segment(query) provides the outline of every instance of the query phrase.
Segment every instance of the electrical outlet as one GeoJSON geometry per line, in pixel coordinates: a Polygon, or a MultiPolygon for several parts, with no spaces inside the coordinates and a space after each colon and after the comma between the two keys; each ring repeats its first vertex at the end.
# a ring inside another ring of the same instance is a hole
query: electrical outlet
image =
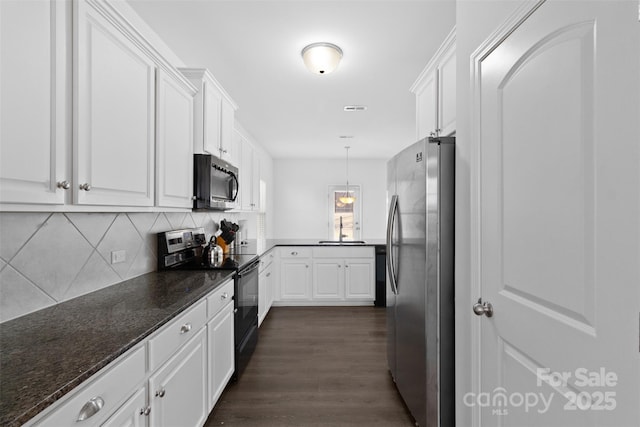
{"type": "Polygon", "coordinates": [[[120,250],[118,251],[112,251],[111,254],[111,264],[115,264],[125,262],[126,260],[126,251],[124,250],[120,250]]]}

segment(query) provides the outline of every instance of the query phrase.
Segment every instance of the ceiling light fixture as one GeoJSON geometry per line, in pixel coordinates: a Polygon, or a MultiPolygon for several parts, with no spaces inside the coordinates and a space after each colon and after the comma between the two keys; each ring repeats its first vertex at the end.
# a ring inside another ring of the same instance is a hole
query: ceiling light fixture
{"type": "Polygon", "coordinates": [[[334,44],[323,42],[319,42],[308,45],[302,49],[301,54],[306,67],[314,74],[326,74],[330,73],[336,69],[343,55],[341,48],[334,44]]]}
{"type": "Polygon", "coordinates": [[[349,172],[348,165],[348,158],[349,160],[348,154],[350,146],[345,146],[346,152],[346,191],[343,196],[340,196],[339,199],[340,202],[346,204],[353,204],[355,201],[355,197],[352,192],[349,191],[348,170],[349,172]]]}

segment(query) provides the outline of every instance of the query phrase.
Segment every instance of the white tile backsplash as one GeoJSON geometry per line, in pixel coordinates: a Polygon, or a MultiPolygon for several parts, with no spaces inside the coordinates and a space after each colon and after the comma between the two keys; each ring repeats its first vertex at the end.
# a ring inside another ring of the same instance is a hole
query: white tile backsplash
{"type": "Polygon", "coordinates": [[[165,213],[0,213],[0,323],[29,313],[103,288],[157,269],[157,233],[183,227],[204,227],[208,240],[222,219],[238,223],[243,214],[218,212],[165,213]],[[111,251],[126,250],[126,262],[111,265],[111,251]]]}
{"type": "Polygon", "coordinates": [[[46,221],[20,250],[10,262],[13,267],[54,300],[61,301],[69,286],[76,277],[92,253],[93,248],[87,240],[62,213],[55,213],[46,221]]]}
{"type": "Polygon", "coordinates": [[[20,213],[4,213],[0,215],[0,256],[6,261],[10,261],[20,249],[28,240],[45,222],[51,213],[34,213],[30,214],[20,213]]]}

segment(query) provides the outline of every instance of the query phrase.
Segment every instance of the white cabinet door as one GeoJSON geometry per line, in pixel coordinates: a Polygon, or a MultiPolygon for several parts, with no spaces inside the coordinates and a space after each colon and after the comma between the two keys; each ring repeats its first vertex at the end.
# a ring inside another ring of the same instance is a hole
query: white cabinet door
{"type": "Polygon", "coordinates": [[[438,111],[437,116],[438,120],[437,133],[441,136],[447,136],[453,134],[456,129],[456,65],[455,44],[452,44],[445,53],[438,67],[438,111]]]}
{"type": "Polygon", "coordinates": [[[212,82],[206,79],[203,81],[203,97],[204,101],[203,110],[204,127],[203,142],[203,148],[204,152],[212,154],[219,157],[221,154],[220,150],[221,138],[222,101],[222,96],[212,82]]]}
{"type": "Polygon", "coordinates": [[[281,300],[309,300],[311,296],[310,288],[311,280],[310,260],[295,260],[283,259],[281,262],[281,300]]]}
{"type": "Polygon", "coordinates": [[[208,335],[208,368],[209,372],[208,389],[208,412],[213,408],[233,374],[235,368],[234,361],[234,324],[233,303],[231,302],[209,322],[207,327],[208,335]]]}
{"type": "Polygon", "coordinates": [[[148,413],[144,412],[147,410],[146,399],[147,389],[144,387],[139,390],[120,407],[101,427],[145,427],[148,413]]]}
{"type": "Polygon", "coordinates": [[[225,98],[222,98],[221,109],[221,118],[220,141],[219,149],[220,157],[226,160],[235,166],[238,165],[237,157],[237,148],[234,143],[234,127],[235,109],[232,103],[225,98]]]}
{"type": "Polygon", "coordinates": [[[437,70],[435,69],[426,76],[423,85],[416,94],[416,107],[418,135],[417,139],[421,139],[427,137],[436,132],[437,126],[437,97],[438,79],[437,70]]]}
{"type": "Polygon", "coordinates": [[[150,401],[151,411],[149,420],[151,426],[158,427],[168,426],[197,427],[202,426],[208,414],[206,401],[207,385],[206,375],[207,351],[205,330],[201,329],[195,337],[190,341],[173,357],[149,379],[150,401]]]}
{"type": "Polygon", "coordinates": [[[240,190],[241,210],[253,210],[254,205],[253,200],[253,176],[255,172],[253,162],[253,148],[250,142],[243,137],[240,138],[241,144],[241,155],[240,178],[239,176],[240,184],[240,190]]]}
{"type": "Polygon", "coordinates": [[[166,207],[184,207],[188,208],[192,206],[193,184],[193,93],[192,89],[160,69],[158,73],[157,104],[157,150],[156,173],[156,205],[166,207]]]}
{"type": "Polygon", "coordinates": [[[70,74],[68,61],[71,52],[69,30],[71,10],[69,2],[42,0],[34,1],[12,0],[1,0],[0,8],[0,203],[26,203],[61,204],[65,202],[65,191],[57,186],[57,182],[72,182],[67,167],[67,161],[70,157],[69,110],[67,79],[70,74]]]}
{"type": "Polygon", "coordinates": [[[373,260],[365,259],[345,259],[345,299],[375,299],[375,265],[373,260]]]}
{"type": "Polygon", "coordinates": [[[154,201],[153,173],[154,169],[155,121],[155,64],[137,46],[132,35],[109,22],[97,8],[102,4],[79,1],[74,3],[74,157],[74,197],[77,204],[136,206],[152,206],[154,201]]]}
{"type": "Polygon", "coordinates": [[[313,259],[313,300],[341,300],[344,296],[344,262],[340,259],[313,259]]]}

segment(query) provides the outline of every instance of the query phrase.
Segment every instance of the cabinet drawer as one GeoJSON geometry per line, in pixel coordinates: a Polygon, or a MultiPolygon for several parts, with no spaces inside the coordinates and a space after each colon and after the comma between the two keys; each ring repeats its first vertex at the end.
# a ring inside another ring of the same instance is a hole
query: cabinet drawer
{"type": "Polygon", "coordinates": [[[374,247],[313,247],[313,258],[374,258],[374,247]]]}
{"type": "Polygon", "coordinates": [[[203,300],[168,324],[163,327],[160,332],[148,341],[149,351],[149,368],[152,372],[163,363],[180,347],[196,334],[206,323],[206,301],[203,300]]]}
{"type": "Polygon", "coordinates": [[[40,426],[64,426],[75,425],[79,427],[98,425],[108,416],[118,409],[121,404],[130,396],[132,391],[145,379],[145,347],[140,347],[122,359],[118,359],[108,366],[106,371],[95,379],[89,379],[86,384],[80,386],[81,390],[76,393],[68,400],[34,425],[40,426]],[[85,411],[87,417],[82,421],[78,420],[81,412],[86,405],[87,410],[90,406],[96,407],[102,402],[102,408],[89,417],[90,411],[85,411]]]}
{"type": "Polygon", "coordinates": [[[208,319],[212,318],[224,307],[230,302],[232,301],[234,294],[234,280],[230,280],[221,286],[211,295],[207,299],[207,306],[208,319]]]}
{"type": "Polygon", "coordinates": [[[312,253],[311,248],[309,247],[282,247],[279,249],[280,253],[280,258],[310,258],[312,253]]]}

